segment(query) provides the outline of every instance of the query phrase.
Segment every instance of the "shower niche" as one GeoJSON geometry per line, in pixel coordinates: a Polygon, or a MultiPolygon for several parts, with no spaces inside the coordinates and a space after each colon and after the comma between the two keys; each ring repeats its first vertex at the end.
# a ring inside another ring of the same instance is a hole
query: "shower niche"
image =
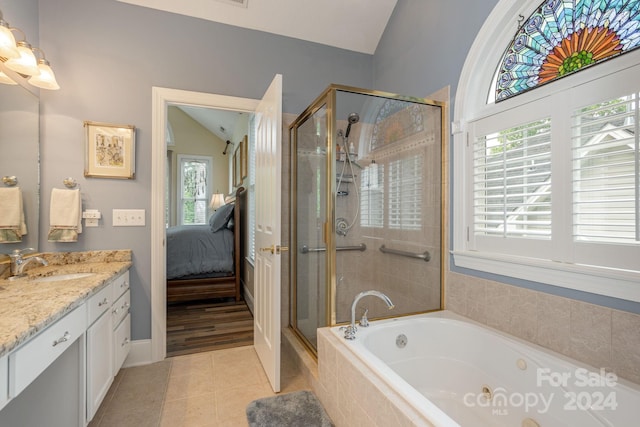
{"type": "Polygon", "coordinates": [[[350,321],[352,300],[359,292],[372,289],[383,292],[393,301],[395,307],[391,312],[378,298],[365,298],[358,303],[357,320],[366,312],[369,319],[398,316],[438,310],[442,307],[444,233],[443,172],[447,151],[442,129],[446,105],[441,102],[331,84],[289,127],[291,146],[291,288],[290,323],[295,333],[313,353],[317,352],[316,329],[350,321]]]}

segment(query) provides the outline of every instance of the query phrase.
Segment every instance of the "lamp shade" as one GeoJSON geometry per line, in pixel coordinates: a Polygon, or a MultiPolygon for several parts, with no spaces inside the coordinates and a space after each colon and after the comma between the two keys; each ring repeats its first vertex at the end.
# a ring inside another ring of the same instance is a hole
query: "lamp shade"
{"type": "Polygon", "coordinates": [[[37,61],[30,44],[24,41],[17,42],[17,47],[20,54],[20,58],[13,58],[6,61],[5,66],[14,71],[22,74],[31,76],[39,73],[40,71],[38,67],[37,61]]]}
{"type": "Polygon", "coordinates": [[[16,85],[18,84],[2,71],[0,69],[0,83],[5,84],[12,85],[16,85]]]}
{"type": "Polygon", "coordinates": [[[222,206],[225,205],[224,196],[222,193],[216,193],[212,195],[212,196],[210,204],[210,208],[215,211],[216,210],[222,206]]]}
{"type": "Polygon", "coordinates": [[[17,48],[15,38],[11,32],[6,22],[1,19],[1,11],[0,13],[0,56],[4,57],[8,59],[19,58],[20,54],[17,48]]]}
{"type": "Polygon", "coordinates": [[[35,74],[27,80],[31,84],[42,89],[57,90],[60,88],[56,80],[55,75],[49,64],[49,62],[45,59],[39,59],[38,64],[39,74],[35,74]]]}

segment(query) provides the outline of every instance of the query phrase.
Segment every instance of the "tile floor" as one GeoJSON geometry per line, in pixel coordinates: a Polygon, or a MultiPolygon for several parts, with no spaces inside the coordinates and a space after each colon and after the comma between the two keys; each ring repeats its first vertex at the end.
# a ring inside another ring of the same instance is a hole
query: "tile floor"
{"type": "MultiPolygon", "coordinates": [[[[246,405],[255,399],[274,395],[252,345],[170,358],[150,365],[121,369],[89,427],[164,427],[247,426],[245,411],[246,405]]],[[[282,351],[281,393],[310,389],[304,377],[295,370],[286,353],[282,351]]]]}

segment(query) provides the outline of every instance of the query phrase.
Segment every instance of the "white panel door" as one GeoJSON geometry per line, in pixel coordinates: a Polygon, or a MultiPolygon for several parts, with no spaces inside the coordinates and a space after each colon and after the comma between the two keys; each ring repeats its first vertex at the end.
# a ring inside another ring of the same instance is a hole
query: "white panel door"
{"type": "Polygon", "coordinates": [[[280,358],[281,262],[280,258],[281,246],[281,141],[282,117],[282,76],[278,74],[273,80],[256,110],[256,170],[255,193],[256,206],[255,239],[256,252],[255,256],[254,335],[254,346],[274,392],[280,392],[280,358]]]}

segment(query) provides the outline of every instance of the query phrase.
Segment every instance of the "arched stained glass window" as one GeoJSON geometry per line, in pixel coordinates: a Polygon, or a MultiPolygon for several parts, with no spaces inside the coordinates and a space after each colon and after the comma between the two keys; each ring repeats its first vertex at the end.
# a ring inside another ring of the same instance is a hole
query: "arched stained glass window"
{"type": "Polygon", "coordinates": [[[503,100],[616,56],[640,47],[640,0],[546,0],[526,19],[513,38],[503,55],[497,75],[495,98],[497,102],[503,100]]]}

